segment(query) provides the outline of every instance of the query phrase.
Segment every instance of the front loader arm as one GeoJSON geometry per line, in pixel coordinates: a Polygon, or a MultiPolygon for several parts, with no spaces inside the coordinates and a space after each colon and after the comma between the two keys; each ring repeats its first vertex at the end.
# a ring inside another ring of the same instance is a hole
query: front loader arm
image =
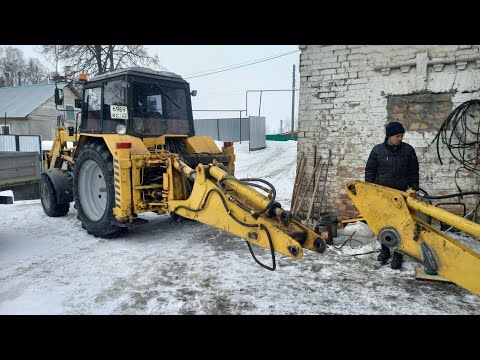
{"type": "Polygon", "coordinates": [[[169,178],[174,171],[179,171],[193,182],[193,188],[188,199],[184,200],[174,200],[173,188],[163,190],[168,194],[168,212],[176,213],[184,217],[196,220],[226,231],[243,238],[249,243],[264,247],[276,252],[298,259],[303,257],[303,248],[322,253],[326,248],[325,241],[314,232],[291,218],[291,214],[250,186],[233,177],[216,164],[204,165],[200,164],[193,170],[177,158],[169,160],[169,178]],[[272,204],[268,210],[260,214],[263,204],[272,204]]]}
{"type": "Polygon", "coordinates": [[[381,243],[397,251],[406,255],[423,265],[427,270],[434,271],[439,275],[480,296],[480,255],[415,216],[415,212],[418,211],[450,225],[476,237],[480,237],[480,225],[439,208],[425,203],[415,198],[416,193],[412,190],[404,192],[374,184],[361,181],[350,181],[345,186],[346,192],[381,243]]]}
{"type": "Polygon", "coordinates": [[[70,149],[66,147],[67,142],[72,142],[76,141],[76,135],[69,135],[68,131],[65,127],[61,126],[56,128],[53,143],[51,148],[44,160],[44,168],[46,169],[61,168],[64,161],[66,161],[71,164],[73,164],[72,151],[73,153],[74,148],[70,149]]]}

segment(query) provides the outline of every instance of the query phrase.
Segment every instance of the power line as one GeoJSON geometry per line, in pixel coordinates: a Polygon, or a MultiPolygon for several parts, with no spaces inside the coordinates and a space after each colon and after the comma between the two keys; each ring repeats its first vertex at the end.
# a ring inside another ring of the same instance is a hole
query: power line
{"type": "Polygon", "coordinates": [[[290,52],[278,54],[276,55],[271,55],[267,57],[255,60],[252,60],[245,62],[237,64],[230,65],[207,70],[200,71],[192,73],[186,74],[184,75],[188,76],[193,75],[206,73],[207,72],[221,70],[230,68],[236,66],[244,65],[245,64],[249,64],[253,62],[270,59],[277,56],[282,56],[290,54],[296,52],[300,51],[298,50],[290,52]]]}
{"type": "MultiPolygon", "coordinates": [[[[301,50],[296,50],[294,51],[280,54],[261,59],[255,60],[249,62],[236,65],[231,65],[231,66],[214,69],[210,70],[205,70],[208,71],[212,71],[200,75],[184,77],[186,79],[194,78],[213,74],[227,71],[247,66],[275,59],[281,57],[289,55],[300,51],[301,50]],[[221,70],[216,70],[219,69],[221,70]]],[[[198,72],[196,73],[191,73],[194,74],[202,73],[203,72],[198,72]]]]}

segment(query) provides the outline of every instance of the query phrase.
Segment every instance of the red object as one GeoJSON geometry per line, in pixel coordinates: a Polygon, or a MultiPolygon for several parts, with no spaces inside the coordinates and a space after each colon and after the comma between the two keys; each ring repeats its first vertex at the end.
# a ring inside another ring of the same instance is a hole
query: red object
{"type": "Polygon", "coordinates": [[[116,148],[119,149],[128,149],[132,147],[132,143],[128,142],[117,142],[116,144],[116,148]]]}
{"type": "Polygon", "coordinates": [[[233,142],[225,142],[222,144],[224,144],[223,146],[224,148],[231,147],[233,146],[233,142]]]}

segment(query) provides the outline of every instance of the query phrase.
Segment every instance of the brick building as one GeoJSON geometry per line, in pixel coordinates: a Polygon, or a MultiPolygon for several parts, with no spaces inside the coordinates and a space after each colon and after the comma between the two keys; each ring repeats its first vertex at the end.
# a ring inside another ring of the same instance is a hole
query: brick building
{"type": "MultiPolygon", "coordinates": [[[[438,160],[436,142],[432,143],[446,117],[459,105],[468,100],[480,99],[480,45],[300,45],[300,87],[298,153],[304,152],[307,158],[303,186],[313,171],[314,148],[326,163],[329,148],[332,153],[322,211],[335,211],[343,218],[354,217],[359,214],[344,190],[345,181],[356,179],[364,181],[364,167],[373,146],[383,141],[385,136],[385,125],[390,121],[401,121],[407,130],[404,140],[415,148],[420,164],[420,187],[431,195],[450,194],[458,191],[454,178],[460,163],[455,161],[445,146],[439,146],[443,165],[438,160]]],[[[478,177],[467,171],[458,171],[456,180],[463,191],[480,190],[478,177]]],[[[479,126],[478,114],[471,113],[472,126],[479,126]]],[[[315,202],[315,219],[319,211],[320,198],[318,193],[315,202]]],[[[464,198],[471,209],[475,202],[475,198],[464,198]]],[[[307,210],[305,205],[300,214],[302,218],[307,210]]],[[[311,185],[309,192],[314,192],[311,185]]]]}

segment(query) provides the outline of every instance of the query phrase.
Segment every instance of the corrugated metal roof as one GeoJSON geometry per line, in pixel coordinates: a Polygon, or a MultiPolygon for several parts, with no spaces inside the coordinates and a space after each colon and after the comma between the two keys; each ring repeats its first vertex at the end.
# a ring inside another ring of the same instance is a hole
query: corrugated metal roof
{"type": "MultiPolygon", "coordinates": [[[[22,118],[27,116],[51,97],[55,96],[54,95],[55,84],[39,84],[35,85],[31,85],[10,87],[0,87],[0,118],[4,117],[6,112],[7,118],[22,118]]],[[[64,83],[58,83],[57,87],[62,89],[68,84],[64,83]]]]}

